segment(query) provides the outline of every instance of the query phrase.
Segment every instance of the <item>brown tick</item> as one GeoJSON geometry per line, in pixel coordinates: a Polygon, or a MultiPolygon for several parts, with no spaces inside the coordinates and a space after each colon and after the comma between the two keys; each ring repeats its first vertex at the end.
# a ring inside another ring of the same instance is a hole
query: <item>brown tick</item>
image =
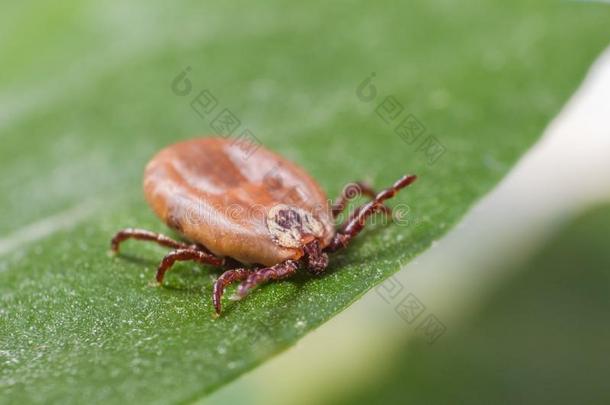
{"type": "Polygon", "coordinates": [[[233,141],[222,138],[199,138],[174,144],[160,151],[147,165],[144,176],[144,193],[149,204],[162,221],[181,235],[187,242],[176,241],[164,235],[133,228],[121,230],[112,238],[111,249],[118,253],[120,243],[129,238],[152,241],[173,250],[163,258],[157,269],[156,280],[161,283],[167,270],[177,261],[194,261],[228,269],[213,283],[213,302],[217,315],[221,310],[221,298],[226,287],[233,282],[241,281],[236,292],[240,299],[259,284],[292,276],[301,265],[316,275],[323,272],[329,263],[327,253],[343,248],[364,228],[367,218],[379,211],[390,213],[384,202],[417,179],[414,175],[403,176],[389,188],[377,193],[361,182],[349,184],[334,203],[330,203],[319,185],[301,167],[259,146],[254,152],[233,141]],[[357,208],[336,230],[334,220],[345,208],[348,200],[360,194],[370,197],[371,201],[357,208]]]}

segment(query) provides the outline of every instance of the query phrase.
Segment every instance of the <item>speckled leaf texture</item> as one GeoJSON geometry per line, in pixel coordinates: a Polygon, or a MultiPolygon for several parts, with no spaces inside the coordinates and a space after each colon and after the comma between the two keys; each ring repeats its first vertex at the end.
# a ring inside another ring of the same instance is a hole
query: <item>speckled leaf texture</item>
{"type": "Polygon", "coordinates": [[[563,1],[469,2],[432,1],[398,2],[202,2],[72,2],[8,2],[0,15],[0,287],[0,403],[182,403],[196,400],[290,346],[393,273],[449,230],[479,198],[491,189],[539,136],[584,76],[591,62],[610,40],[610,7],[603,4],[563,1]],[[240,121],[234,137],[248,129],[266,147],[292,159],[310,172],[332,197],[349,181],[367,179],[380,188],[406,172],[419,174],[420,180],[391,203],[409,208],[407,220],[393,225],[374,224],[347,250],[333,256],[327,275],[315,279],[307,275],[262,287],[240,303],[226,302],[224,315],[214,321],[210,297],[214,269],[183,263],[168,273],[166,287],[151,287],[155,268],[165,249],[130,241],[119,258],[107,255],[110,236],[126,225],[166,231],[145,204],[140,185],[145,162],[160,148],[175,141],[215,131],[214,117],[226,108],[240,121]],[[212,114],[197,114],[191,104],[205,89],[216,104],[212,114]],[[188,85],[172,88],[173,79],[188,67],[188,85]],[[409,131],[396,129],[404,121],[411,125],[409,131]]]}

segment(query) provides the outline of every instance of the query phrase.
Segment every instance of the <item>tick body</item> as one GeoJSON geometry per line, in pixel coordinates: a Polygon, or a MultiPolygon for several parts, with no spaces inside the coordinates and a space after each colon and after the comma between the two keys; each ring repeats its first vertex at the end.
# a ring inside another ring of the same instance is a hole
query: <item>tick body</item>
{"type": "Polygon", "coordinates": [[[315,273],[322,273],[328,264],[328,253],[344,247],[364,228],[367,218],[378,211],[391,212],[383,203],[415,180],[416,176],[404,176],[387,189],[377,193],[363,183],[351,183],[334,203],[330,203],[321,187],[300,167],[276,154],[261,147],[248,154],[252,150],[225,138],[197,138],[172,145],[160,151],[147,165],[144,176],[144,193],[148,203],[159,218],[183,237],[186,242],[174,240],[166,236],[135,228],[120,230],[111,241],[112,251],[118,252],[120,243],[129,238],[154,241],[173,250],[162,259],[157,271],[157,282],[162,283],[165,272],[177,261],[190,260],[228,269],[214,282],[213,301],[216,312],[220,314],[222,294],[229,284],[240,281],[236,295],[243,297],[253,288],[268,281],[291,277],[300,267],[315,273]],[[349,199],[360,194],[370,197],[371,201],[356,209],[342,225],[335,227],[334,219],[343,211],[349,199]],[[245,267],[235,267],[236,262],[241,263],[245,267]]]}

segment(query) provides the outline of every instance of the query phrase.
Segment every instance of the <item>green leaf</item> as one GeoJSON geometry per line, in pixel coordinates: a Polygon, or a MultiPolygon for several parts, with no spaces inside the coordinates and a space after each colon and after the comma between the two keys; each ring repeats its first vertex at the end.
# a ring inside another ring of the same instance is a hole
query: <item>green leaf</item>
{"type": "Polygon", "coordinates": [[[490,189],[533,142],[575,88],[591,61],[607,42],[610,11],[604,5],[548,2],[410,2],[398,8],[393,2],[333,3],[319,1],[299,3],[274,2],[203,5],[196,2],[166,6],[162,3],[87,2],[73,0],[60,7],[53,2],[32,8],[15,2],[0,17],[1,91],[0,132],[0,213],[0,402],[91,402],[174,403],[197,399],[284,349],[340,311],[443,235],[477,199],[490,189]],[[370,226],[347,250],[334,255],[327,275],[315,279],[305,273],[294,279],[264,286],[239,303],[226,303],[223,317],[213,321],[210,295],[213,269],[182,263],[172,270],[163,289],[149,285],[164,249],[130,241],[119,258],[106,255],[110,236],[121,227],[133,226],[167,232],[142,201],[141,173],[149,157],[163,145],[212,131],[212,116],[199,117],[190,103],[205,88],[218,100],[217,110],[229,108],[241,122],[238,132],[248,127],[265,146],[299,163],[317,178],[332,198],[349,181],[365,178],[382,188],[406,172],[417,173],[421,179],[392,202],[409,206],[408,223],[370,226]],[[411,113],[426,129],[412,145],[393,132],[397,123],[411,113]],[[375,111],[390,94],[405,108],[400,117],[388,125],[375,111]],[[170,84],[189,65],[192,88],[188,96],[175,95],[170,84]],[[446,152],[433,163],[423,140],[437,139],[446,152]],[[374,72],[375,99],[371,101],[356,90],[374,72]]]}
{"type": "Polygon", "coordinates": [[[514,275],[482,302],[476,312],[431,350],[429,345],[421,340],[410,345],[396,348],[392,364],[386,366],[381,375],[368,375],[368,384],[350,388],[346,398],[333,398],[332,404],[405,403],[458,403],[481,404],[514,402],[532,404],[548,403],[557,404],[583,403],[605,404],[610,401],[607,380],[607,343],[610,339],[610,324],[606,321],[609,310],[610,253],[607,243],[610,232],[610,206],[606,205],[586,213],[571,221],[531,259],[509,272],[514,275]]]}

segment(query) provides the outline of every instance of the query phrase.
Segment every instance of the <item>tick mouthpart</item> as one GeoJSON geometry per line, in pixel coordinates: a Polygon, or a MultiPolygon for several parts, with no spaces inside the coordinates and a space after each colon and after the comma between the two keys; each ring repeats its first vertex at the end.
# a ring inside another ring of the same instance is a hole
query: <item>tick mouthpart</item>
{"type": "Polygon", "coordinates": [[[327,253],[323,253],[317,257],[309,256],[308,260],[307,267],[310,271],[316,274],[320,273],[326,269],[329,263],[329,259],[327,253]]]}
{"type": "Polygon", "coordinates": [[[329,260],[328,255],[322,251],[319,241],[315,238],[314,240],[306,244],[303,249],[304,253],[304,259],[306,260],[307,268],[310,271],[315,274],[322,272],[328,266],[329,260]]]}

